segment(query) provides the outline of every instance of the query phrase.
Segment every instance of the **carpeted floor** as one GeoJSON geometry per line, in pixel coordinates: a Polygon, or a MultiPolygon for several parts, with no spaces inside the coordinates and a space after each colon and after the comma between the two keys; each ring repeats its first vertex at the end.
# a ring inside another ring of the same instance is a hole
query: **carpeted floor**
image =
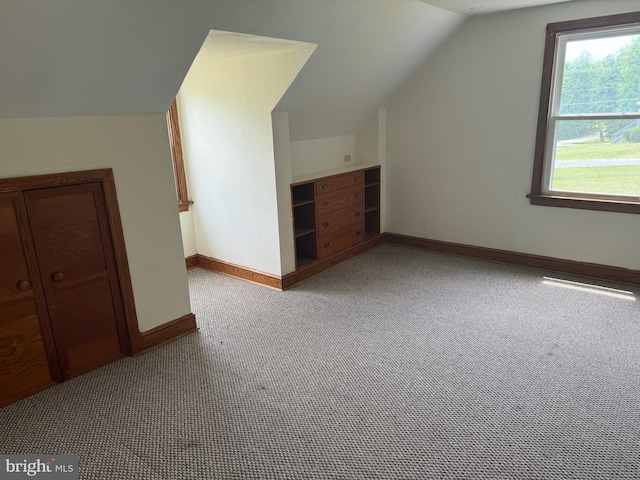
{"type": "Polygon", "coordinates": [[[74,453],[80,456],[81,478],[125,480],[224,479],[550,479],[603,480],[640,478],[640,294],[568,289],[544,281],[540,272],[440,255],[385,245],[283,293],[198,269],[190,272],[192,303],[201,330],[137,358],[129,358],[40,393],[0,410],[0,453],[74,453]]]}

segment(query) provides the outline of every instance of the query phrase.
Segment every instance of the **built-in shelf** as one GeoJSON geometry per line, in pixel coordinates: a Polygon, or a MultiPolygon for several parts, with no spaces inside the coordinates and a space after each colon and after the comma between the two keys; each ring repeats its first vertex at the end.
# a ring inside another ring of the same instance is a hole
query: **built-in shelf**
{"type": "Polygon", "coordinates": [[[366,241],[379,237],[380,235],[379,233],[369,232],[365,232],[365,238],[364,236],[365,241],[366,241]]]}
{"type": "Polygon", "coordinates": [[[372,238],[380,235],[380,191],[381,171],[380,167],[369,168],[364,171],[365,189],[365,239],[372,238]]]}
{"type": "Polygon", "coordinates": [[[308,257],[301,256],[297,256],[296,261],[297,268],[299,268],[302,266],[313,263],[317,259],[308,257]]]}
{"type": "Polygon", "coordinates": [[[306,235],[310,234],[315,233],[315,229],[311,228],[302,227],[299,227],[295,228],[295,237],[297,238],[306,235]]]}
{"type": "Polygon", "coordinates": [[[374,166],[338,172],[327,176],[299,179],[291,185],[295,241],[296,268],[312,268],[311,265],[320,264],[328,259],[338,256],[367,240],[371,240],[380,236],[380,166],[374,166]]]}
{"type": "Polygon", "coordinates": [[[317,257],[316,220],[315,195],[314,186],[307,184],[300,184],[291,186],[295,238],[296,258],[297,266],[310,263],[317,257]]]}
{"type": "Polygon", "coordinates": [[[312,199],[294,199],[293,202],[293,208],[298,207],[300,206],[314,203],[314,200],[312,199]]]}

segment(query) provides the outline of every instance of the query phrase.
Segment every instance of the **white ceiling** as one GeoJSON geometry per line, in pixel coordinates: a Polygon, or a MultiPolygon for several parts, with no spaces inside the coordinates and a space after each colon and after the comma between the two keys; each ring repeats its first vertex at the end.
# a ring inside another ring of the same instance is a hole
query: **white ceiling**
{"type": "Polygon", "coordinates": [[[424,2],[440,8],[465,15],[477,15],[515,9],[545,5],[550,4],[567,2],[573,0],[422,0],[424,2]]]}

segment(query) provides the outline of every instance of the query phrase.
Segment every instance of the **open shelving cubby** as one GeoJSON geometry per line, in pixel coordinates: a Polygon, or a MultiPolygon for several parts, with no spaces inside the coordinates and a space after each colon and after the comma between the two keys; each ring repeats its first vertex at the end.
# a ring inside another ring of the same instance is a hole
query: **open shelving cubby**
{"type": "Polygon", "coordinates": [[[316,223],[315,192],[313,183],[306,183],[291,186],[295,238],[296,258],[296,266],[298,267],[311,262],[317,258],[316,237],[316,223]]]}
{"type": "Polygon", "coordinates": [[[364,170],[365,184],[365,236],[368,238],[380,235],[380,191],[381,173],[380,166],[377,166],[364,170]]]}

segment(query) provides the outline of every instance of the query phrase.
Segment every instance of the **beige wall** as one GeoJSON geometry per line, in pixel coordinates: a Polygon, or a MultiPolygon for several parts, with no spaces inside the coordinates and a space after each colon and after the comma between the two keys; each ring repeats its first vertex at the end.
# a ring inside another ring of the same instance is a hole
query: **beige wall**
{"type": "Polygon", "coordinates": [[[144,331],[191,313],[182,248],[175,190],[165,115],[141,116],[84,117],[7,120],[0,120],[0,176],[4,178],[105,168],[113,168],[140,329],[144,331]]]}
{"type": "Polygon", "coordinates": [[[281,271],[283,275],[294,271],[296,267],[294,230],[292,218],[292,207],[290,186],[292,179],[292,171],[289,129],[289,117],[287,112],[272,112],[272,119],[274,154],[276,173],[277,201],[278,205],[281,271]]]}
{"type": "MultiPolygon", "coordinates": [[[[194,202],[190,209],[195,236],[195,245],[197,253],[244,267],[275,275],[283,275],[291,262],[282,262],[280,233],[287,236],[281,241],[291,243],[292,227],[280,229],[281,222],[292,223],[290,209],[283,218],[283,209],[278,209],[278,198],[288,194],[289,186],[285,181],[277,181],[276,176],[289,171],[290,166],[284,165],[276,172],[276,164],[271,112],[316,47],[310,44],[285,45],[285,41],[278,41],[280,50],[263,52],[231,58],[216,59],[213,51],[208,55],[199,54],[186,77],[178,94],[178,103],[185,159],[191,198],[194,202]]],[[[242,36],[235,34],[213,33],[214,37],[242,36]]]]}
{"type": "Polygon", "coordinates": [[[291,154],[292,176],[294,177],[353,166],[357,163],[356,152],[356,135],[343,136],[291,142],[291,154]],[[351,160],[348,162],[344,162],[344,155],[350,155],[351,160]]]}
{"type": "Polygon", "coordinates": [[[422,66],[393,97],[388,105],[387,231],[446,241],[636,269],[640,268],[638,249],[640,223],[637,215],[532,206],[526,197],[530,190],[546,23],[638,10],[638,1],[606,1],[582,1],[475,17],[464,23],[422,66]]]}
{"type": "Polygon", "coordinates": [[[182,234],[182,241],[184,254],[185,258],[195,255],[197,253],[197,249],[194,229],[193,224],[193,218],[191,210],[188,211],[180,212],[179,216],[180,218],[180,226],[182,234]]]}
{"type": "Polygon", "coordinates": [[[356,140],[357,162],[361,164],[370,165],[379,163],[379,144],[378,140],[379,126],[379,112],[376,112],[359,131],[356,136],[356,140]]]}

